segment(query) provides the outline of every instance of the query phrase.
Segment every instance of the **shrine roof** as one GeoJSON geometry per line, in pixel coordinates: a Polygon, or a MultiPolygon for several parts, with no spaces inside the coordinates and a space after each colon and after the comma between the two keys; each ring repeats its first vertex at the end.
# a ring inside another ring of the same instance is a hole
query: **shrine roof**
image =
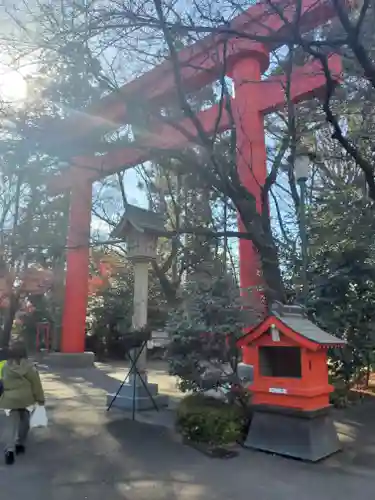
{"type": "Polygon", "coordinates": [[[129,225],[133,227],[136,231],[143,232],[147,232],[161,234],[165,233],[164,218],[163,214],[144,209],[133,205],[127,205],[126,210],[122,218],[116,228],[112,231],[111,236],[115,238],[122,238],[126,232],[129,225]]]}
{"type": "Polygon", "coordinates": [[[287,306],[277,303],[271,309],[269,316],[259,324],[247,332],[240,340],[240,346],[249,343],[264,334],[273,323],[287,336],[294,337],[294,340],[306,340],[310,346],[314,345],[317,347],[341,347],[346,344],[346,341],[341,339],[326,332],[319,327],[307,318],[303,309],[299,306],[287,306]],[[282,324],[277,324],[279,322],[282,324]]]}
{"type": "Polygon", "coordinates": [[[325,345],[332,345],[345,344],[345,342],[337,337],[330,334],[326,332],[320,328],[308,319],[306,318],[291,314],[280,316],[274,315],[277,317],[289,328],[300,335],[313,342],[318,344],[325,345]]]}

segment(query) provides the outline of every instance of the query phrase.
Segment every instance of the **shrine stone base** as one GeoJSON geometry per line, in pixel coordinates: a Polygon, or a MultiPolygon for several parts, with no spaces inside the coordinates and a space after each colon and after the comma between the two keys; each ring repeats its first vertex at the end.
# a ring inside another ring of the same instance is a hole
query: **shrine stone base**
{"type": "Polygon", "coordinates": [[[88,368],[94,366],[95,356],[93,352],[73,353],[47,352],[42,352],[36,356],[36,360],[40,363],[44,364],[52,368],[88,368]]]}
{"type": "Polygon", "coordinates": [[[313,411],[304,411],[272,406],[254,406],[254,412],[252,422],[244,445],[245,447],[312,462],[317,462],[341,450],[340,445],[329,407],[313,411]]]}
{"type": "Polygon", "coordinates": [[[114,401],[115,393],[107,393],[107,406],[111,405],[111,407],[129,411],[133,411],[133,403],[135,411],[150,410],[156,409],[155,404],[158,409],[168,406],[169,403],[169,399],[167,395],[159,394],[158,389],[158,384],[150,383],[147,380],[147,376],[143,375],[149,394],[141,382],[138,376],[136,378],[130,377],[129,381],[123,385],[121,390],[114,401]]]}

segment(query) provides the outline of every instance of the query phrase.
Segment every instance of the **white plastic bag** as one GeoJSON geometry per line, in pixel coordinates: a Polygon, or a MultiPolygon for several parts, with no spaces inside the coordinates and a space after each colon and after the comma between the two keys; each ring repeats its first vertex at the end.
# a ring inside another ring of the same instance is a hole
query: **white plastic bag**
{"type": "Polygon", "coordinates": [[[30,428],[44,428],[48,426],[48,419],[46,411],[44,406],[41,406],[37,405],[31,415],[30,420],[30,428]]]}

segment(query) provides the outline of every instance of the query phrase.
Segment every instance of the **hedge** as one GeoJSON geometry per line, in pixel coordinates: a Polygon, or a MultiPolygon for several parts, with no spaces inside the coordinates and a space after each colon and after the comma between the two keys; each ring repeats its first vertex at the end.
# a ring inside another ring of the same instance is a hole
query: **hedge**
{"type": "Polygon", "coordinates": [[[177,428],[186,439],[199,443],[206,443],[210,445],[218,445],[230,444],[241,440],[246,422],[246,416],[239,406],[231,405],[217,399],[199,394],[193,394],[184,398],[180,404],[177,411],[177,428]]]}

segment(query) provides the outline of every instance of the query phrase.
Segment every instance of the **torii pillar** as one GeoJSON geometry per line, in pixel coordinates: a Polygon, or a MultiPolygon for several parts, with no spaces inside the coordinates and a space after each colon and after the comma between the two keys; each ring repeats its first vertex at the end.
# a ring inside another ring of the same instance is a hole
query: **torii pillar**
{"type": "MultiPolygon", "coordinates": [[[[261,98],[261,94],[267,93],[267,83],[261,83],[261,75],[267,68],[269,64],[269,53],[261,43],[255,51],[252,43],[252,50],[244,53],[233,63],[230,74],[234,84],[235,97],[233,103],[233,112],[236,130],[237,152],[237,168],[241,182],[248,191],[255,196],[258,211],[261,212],[261,189],[265,182],[267,174],[267,161],[264,125],[264,112],[259,106],[265,100],[261,98]]],[[[240,287],[245,295],[249,292],[254,299],[260,298],[257,289],[262,286],[261,267],[258,254],[251,241],[244,239],[239,239],[240,287]]],[[[243,224],[239,218],[239,231],[245,231],[243,224]]]]}
{"type": "MultiPolygon", "coordinates": [[[[66,273],[64,306],[62,324],[61,351],[64,355],[64,366],[80,367],[92,365],[94,360],[93,353],[85,353],[86,312],[87,308],[89,275],[90,233],[92,198],[92,181],[80,178],[77,171],[77,182],[72,188],[70,194],[70,205],[66,257],[66,273]]],[[[58,353],[52,353],[49,357],[50,364],[56,360],[56,364],[60,364],[58,353]]]]}

